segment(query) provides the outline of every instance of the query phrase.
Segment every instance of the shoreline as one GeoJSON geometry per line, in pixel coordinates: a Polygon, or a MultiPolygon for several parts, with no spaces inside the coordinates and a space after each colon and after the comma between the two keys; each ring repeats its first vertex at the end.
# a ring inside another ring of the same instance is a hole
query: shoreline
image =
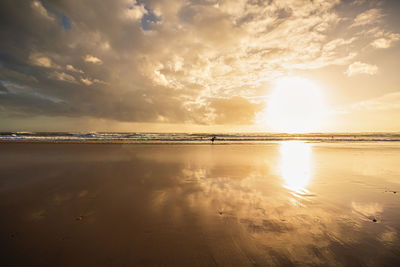
{"type": "Polygon", "coordinates": [[[230,140],[218,140],[213,143],[210,141],[164,141],[162,140],[158,141],[154,140],[148,141],[138,141],[116,140],[81,140],[83,141],[75,140],[0,140],[0,144],[137,144],[152,145],[156,144],[161,145],[237,145],[241,144],[246,145],[259,145],[271,143],[291,142],[320,143],[389,143],[391,142],[396,143],[400,142],[400,139],[391,140],[379,139],[358,140],[348,139],[339,139],[335,140],[321,139],[269,139],[267,140],[242,140],[238,141],[230,140]]]}

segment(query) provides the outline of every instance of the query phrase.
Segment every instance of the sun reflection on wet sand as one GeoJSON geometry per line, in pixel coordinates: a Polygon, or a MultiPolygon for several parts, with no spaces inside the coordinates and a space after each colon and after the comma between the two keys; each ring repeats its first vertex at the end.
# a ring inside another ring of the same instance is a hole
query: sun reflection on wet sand
{"type": "Polygon", "coordinates": [[[64,262],[69,266],[115,265],[252,266],[396,266],[400,259],[400,213],[398,207],[398,159],[400,144],[385,149],[373,144],[354,144],[286,142],[260,145],[183,145],[128,145],[124,146],[83,144],[75,145],[20,144],[0,149],[2,178],[0,182],[0,213],[7,214],[7,220],[0,220],[0,245],[7,256],[2,262],[4,266],[28,266],[64,262]],[[12,153],[17,153],[20,165],[10,165],[15,159],[12,153]],[[367,176],[363,167],[366,162],[370,165],[367,176]],[[21,243],[26,249],[21,256],[21,243]],[[60,157],[53,156],[61,151],[60,157]]]}
{"type": "Polygon", "coordinates": [[[284,187],[298,194],[308,194],[309,192],[306,188],[309,184],[312,173],[311,164],[311,152],[312,154],[311,144],[299,141],[288,141],[281,144],[280,148],[281,160],[280,168],[282,177],[284,181],[284,187]]]}

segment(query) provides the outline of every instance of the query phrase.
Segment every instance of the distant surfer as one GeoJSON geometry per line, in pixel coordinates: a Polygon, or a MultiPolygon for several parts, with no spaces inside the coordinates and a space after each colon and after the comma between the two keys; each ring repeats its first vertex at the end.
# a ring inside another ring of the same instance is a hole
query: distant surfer
{"type": "Polygon", "coordinates": [[[211,138],[212,144],[213,144],[216,139],[216,136],[214,136],[211,138]]]}

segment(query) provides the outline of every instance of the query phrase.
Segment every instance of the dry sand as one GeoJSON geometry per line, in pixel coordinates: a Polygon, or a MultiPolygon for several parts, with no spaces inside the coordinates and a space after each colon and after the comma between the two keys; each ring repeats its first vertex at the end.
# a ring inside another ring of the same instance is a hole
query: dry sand
{"type": "Polygon", "coordinates": [[[174,265],[196,266],[299,265],[396,266],[400,260],[400,187],[400,146],[396,143],[362,143],[313,144],[294,142],[258,145],[137,145],[109,144],[0,144],[0,241],[2,266],[120,266],[174,265]]]}

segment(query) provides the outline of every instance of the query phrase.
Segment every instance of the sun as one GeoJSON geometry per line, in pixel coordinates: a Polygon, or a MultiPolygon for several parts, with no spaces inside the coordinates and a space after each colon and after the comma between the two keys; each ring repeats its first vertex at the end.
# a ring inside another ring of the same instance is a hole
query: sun
{"type": "Polygon", "coordinates": [[[321,88],[315,83],[309,80],[299,77],[287,77],[277,80],[273,90],[268,97],[267,110],[267,116],[269,125],[276,131],[291,133],[300,133],[316,131],[320,130],[322,121],[326,112],[326,108],[323,97],[321,88]]]}

